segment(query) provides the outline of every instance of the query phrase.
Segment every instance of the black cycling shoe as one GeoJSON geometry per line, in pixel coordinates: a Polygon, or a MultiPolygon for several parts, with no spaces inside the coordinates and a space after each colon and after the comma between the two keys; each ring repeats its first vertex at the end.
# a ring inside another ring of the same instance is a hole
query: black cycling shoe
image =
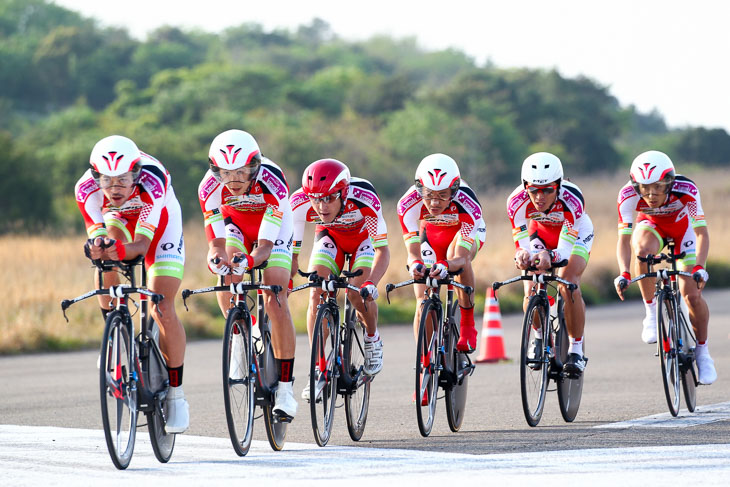
{"type": "Polygon", "coordinates": [[[570,353],[563,367],[563,372],[568,378],[575,379],[580,378],[584,371],[586,366],[586,359],[582,355],[575,353],[570,353]]]}
{"type": "Polygon", "coordinates": [[[532,343],[531,352],[528,356],[529,361],[528,366],[533,370],[540,370],[542,366],[541,358],[543,353],[543,346],[542,339],[535,338],[532,343]]]}

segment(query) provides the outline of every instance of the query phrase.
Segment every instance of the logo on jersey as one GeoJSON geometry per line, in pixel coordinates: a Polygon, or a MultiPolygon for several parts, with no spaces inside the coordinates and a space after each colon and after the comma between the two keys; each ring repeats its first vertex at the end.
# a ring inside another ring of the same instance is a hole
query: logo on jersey
{"type": "Polygon", "coordinates": [[[79,187],[76,196],[77,201],[84,202],[89,195],[94,192],[98,190],[99,188],[94,179],[90,178],[82,183],[79,187]]]}
{"type": "Polygon", "coordinates": [[[309,202],[308,196],[303,192],[298,191],[293,194],[290,199],[291,205],[293,209],[295,209],[303,204],[309,202]]]}
{"type": "Polygon", "coordinates": [[[160,198],[164,196],[164,189],[160,181],[149,173],[143,171],[140,176],[138,182],[143,186],[145,190],[149,193],[155,198],[160,198]]]}
{"type": "Polygon", "coordinates": [[[211,175],[205,182],[203,186],[199,192],[199,199],[205,201],[208,197],[213,191],[218,184],[216,179],[211,175]]]}
{"type": "Polygon", "coordinates": [[[286,199],[288,195],[288,191],[287,186],[283,184],[281,180],[277,178],[274,174],[267,170],[262,170],[262,179],[277,197],[281,200],[286,199]]]}
{"type": "Polygon", "coordinates": [[[684,182],[675,182],[672,189],[675,191],[692,194],[693,195],[697,195],[698,191],[697,187],[693,184],[684,182]]]}
{"type": "Polygon", "coordinates": [[[359,188],[351,188],[353,198],[359,199],[367,204],[377,211],[380,210],[381,206],[379,199],[370,191],[365,191],[359,188]]]}
{"type": "Polygon", "coordinates": [[[528,200],[529,198],[527,191],[523,190],[520,192],[511,199],[508,205],[508,215],[510,218],[514,216],[517,210],[522,206],[524,202],[528,200]]]}
{"type": "Polygon", "coordinates": [[[478,204],[471,199],[465,192],[460,191],[457,197],[457,201],[469,212],[473,215],[475,220],[477,220],[482,217],[481,210],[478,204]]]}
{"type": "Polygon", "coordinates": [[[579,199],[569,191],[563,191],[561,196],[567,205],[574,215],[576,220],[581,217],[583,212],[582,205],[579,199]]]}
{"type": "Polygon", "coordinates": [[[403,215],[413,206],[417,203],[421,201],[420,195],[418,193],[414,188],[410,193],[401,200],[398,205],[398,214],[403,215]]]}

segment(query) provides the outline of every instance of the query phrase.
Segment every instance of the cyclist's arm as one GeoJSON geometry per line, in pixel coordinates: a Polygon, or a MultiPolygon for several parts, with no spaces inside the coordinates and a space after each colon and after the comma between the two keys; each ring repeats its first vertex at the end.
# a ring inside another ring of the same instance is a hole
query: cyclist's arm
{"type": "Polygon", "coordinates": [[[470,249],[459,245],[456,245],[454,253],[454,258],[451,260],[447,260],[448,267],[451,272],[456,271],[462,268],[470,261],[471,251],[470,249]]]}
{"type": "Polygon", "coordinates": [[[421,250],[421,246],[420,242],[407,242],[406,247],[408,254],[407,263],[409,267],[412,266],[413,262],[417,260],[422,262],[421,250]]]}
{"type": "Polygon", "coordinates": [[[709,238],[709,234],[707,226],[699,226],[694,229],[696,236],[696,265],[706,267],[706,262],[709,250],[709,246],[710,242],[709,238]]]}
{"type": "Polygon", "coordinates": [[[261,264],[265,261],[269,259],[271,253],[274,246],[274,242],[270,240],[263,239],[259,239],[257,247],[252,251],[250,255],[253,260],[253,263],[251,267],[255,267],[261,264]]]}
{"type": "Polygon", "coordinates": [[[376,286],[378,284],[384,275],[389,265],[390,257],[389,247],[387,245],[375,248],[375,253],[373,265],[370,273],[369,280],[373,282],[376,286]]]}
{"type": "Polygon", "coordinates": [[[297,274],[297,270],[299,269],[298,259],[299,255],[299,253],[293,253],[292,256],[292,261],[290,277],[291,278],[293,279],[297,274]]]}
{"type": "Polygon", "coordinates": [[[207,256],[207,263],[216,258],[220,258],[223,265],[229,265],[228,258],[225,250],[225,246],[226,238],[213,238],[208,242],[209,250],[207,256]]]}
{"type": "Polygon", "coordinates": [[[621,233],[618,237],[616,254],[619,268],[619,274],[623,274],[625,272],[630,274],[630,267],[632,250],[631,249],[631,234],[625,234],[621,233]]]}

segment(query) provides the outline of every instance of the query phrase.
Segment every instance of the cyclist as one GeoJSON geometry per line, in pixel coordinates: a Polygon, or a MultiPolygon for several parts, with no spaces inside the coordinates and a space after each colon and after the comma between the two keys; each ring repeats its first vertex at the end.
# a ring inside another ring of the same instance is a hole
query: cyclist
{"type": "MultiPolygon", "coordinates": [[[[75,185],[76,200],[84,219],[89,239],[85,246],[85,253],[90,259],[127,260],[144,255],[149,278],[149,289],[166,297],[157,308],[151,307],[151,314],[160,327],[160,346],[166,360],[169,374],[170,386],[165,405],[166,433],[181,433],[188,429],[189,413],[182,386],[183,366],[186,343],[185,331],[176,313],[174,302],[183,277],[185,252],[182,229],[181,209],[172,187],[170,174],[157,159],[140,151],[131,139],[114,134],[96,143],[90,157],[90,167],[75,185]]],[[[117,272],[104,273],[104,284],[110,286],[120,284],[117,272]]],[[[105,296],[100,299],[103,316],[110,311],[111,299],[105,296]]]]}
{"type": "MultiPolygon", "coordinates": [[[[642,153],[635,158],[630,168],[630,181],[620,190],[618,198],[619,232],[617,247],[617,258],[621,275],[615,279],[615,286],[620,299],[624,299],[623,291],[631,278],[630,271],[631,252],[638,256],[659,253],[670,237],[686,255],[678,267],[694,274],[699,281],[679,276],[679,287],[689,309],[690,320],[697,338],[696,357],[700,384],[711,384],[716,380],[717,374],[707,346],[709,310],[701,292],[710,276],[704,268],[709,250],[709,235],[701,203],[699,190],[693,181],[681,175],[675,175],[675,168],[670,158],[664,153],[652,150],[642,153]]],[[[655,285],[650,278],[638,282],[646,310],[641,337],[645,343],[657,343],[656,319],[657,304],[653,296],[655,285]]],[[[637,260],[636,272],[640,273],[647,272],[647,265],[637,260]]]]}
{"type": "MultiPolygon", "coordinates": [[[[292,248],[292,214],[289,199],[289,188],[281,168],[262,154],[254,137],[245,131],[234,129],[220,133],[212,142],[209,152],[209,168],[199,186],[198,194],[205,221],[205,228],[209,246],[207,257],[209,269],[214,273],[225,276],[226,284],[240,281],[247,270],[269,261],[263,273],[263,284],[287,287],[290,275],[292,248]],[[244,257],[238,265],[233,263],[233,256],[244,257]]],[[[272,292],[264,291],[264,305],[272,325],[272,343],[279,370],[279,381],[275,394],[274,413],[289,421],[296,415],[297,403],[293,393],[293,368],[296,340],[296,335],[288,305],[286,293],[280,293],[277,298],[272,292]]],[[[218,293],[218,301],[224,316],[230,306],[231,293],[218,293]]]]}
{"type": "MultiPolygon", "coordinates": [[[[561,277],[579,286],[581,278],[587,266],[594,236],[593,225],[584,207],[584,199],[580,190],[575,184],[563,180],[563,168],[559,158],[550,153],[538,152],[524,159],[521,171],[522,182],[507,199],[507,212],[513,227],[513,237],[516,247],[515,264],[518,269],[524,270],[531,266],[546,271],[553,264],[567,260],[568,264],[557,271],[561,277]]],[[[586,362],[583,352],[585,316],[585,305],[579,287],[571,294],[567,287],[560,283],[559,290],[564,299],[566,324],[570,340],[567,360],[563,367],[564,372],[574,378],[580,377],[585,369],[586,362]]],[[[526,281],[524,307],[526,308],[532,287],[531,283],[526,281]]],[[[541,338],[537,332],[532,355],[542,348],[541,338]]]]}
{"type": "MultiPolygon", "coordinates": [[[[424,278],[426,269],[430,267],[430,277],[445,278],[449,271],[463,270],[455,279],[462,284],[474,287],[475,279],[471,262],[485,241],[485,225],[480,204],[474,192],[461,177],[456,161],[448,155],[436,153],[427,156],[421,161],[416,171],[415,182],[399,200],[397,209],[408,254],[408,268],[413,278],[424,278]]],[[[471,353],[475,350],[477,338],[473,313],[474,302],[472,296],[461,290],[457,290],[461,310],[460,337],[456,347],[459,351],[471,353]]],[[[417,338],[420,317],[420,309],[418,301],[414,318],[414,334],[417,338]]],[[[425,285],[414,285],[414,291],[418,300],[423,296],[425,285]]]]}
{"type": "MultiPolygon", "coordinates": [[[[377,285],[388,267],[390,256],[387,239],[387,226],[382,214],[382,205],[374,188],[369,181],[351,176],[346,164],[334,159],[322,159],[312,163],[305,169],[302,179],[302,188],[293,193],[290,199],[293,209],[294,231],[294,251],[292,267],[292,277],[298,268],[298,259],[306,221],[316,223],[314,243],[309,262],[309,268],[321,276],[339,275],[343,268],[346,253],[351,256],[351,271],[362,270],[362,274],[351,279],[351,284],[367,290],[369,294],[366,306],[360,294],[348,290],[348,297],[355,308],[359,318],[366,326],[367,332],[364,345],[365,373],[372,376],[381,371],[383,363],[383,346],[377,327],[378,307],[374,300],[378,298],[377,285]]],[[[311,342],[320,296],[323,291],[312,288],[307,317],[307,327],[311,342]]],[[[301,395],[304,399],[309,400],[309,382],[301,395]]]]}

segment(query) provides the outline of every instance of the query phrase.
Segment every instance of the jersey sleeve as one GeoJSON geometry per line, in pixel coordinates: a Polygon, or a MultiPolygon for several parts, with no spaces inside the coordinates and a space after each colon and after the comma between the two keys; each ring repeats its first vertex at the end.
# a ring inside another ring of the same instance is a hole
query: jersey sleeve
{"type": "Polygon", "coordinates": [[[161,164],[157,160],[145,155],[145,157],[149,158],[153,161],[143,165],[139,178],[137,179],[137,183],[146,195],[142,198],[145,204],[141,211],[135,227],[135,237],[141,235],[147,237],[150,241],[154,240],[155,232],[159,224],[162,212],[166,205],[168,188],[170,187],[169,174],[161,164]]]}
{"type": "Polygon", "coordinates": [[[529,252],[530,244],[528,231],[527,206],[529,197],[522,186],[518,186],[510,195],[507,200],[507,211],[512,227],[513,240],[517,249],[521,248],[529,252]]]}
{"type": "Polygon", "coordinates": [[[706,227],[707,225],[701,203],[701,199],[699,190],[694,183],[689,180],[683,184],[691,183],[692,187],[685,196],[682,197],[686,204],[687,209],[689,213],[690,221],[693,228],[706,227]]]}
{"type": "Polygon", "coordinates": [[[103,202],[103,193],[92,177],[90,171],[87,170],[83,176],[78,181],[75,186],[75,191],[76,201],[83,218],[87,233],[89,238],[104,237],[108,235],[104,222],[102,210],[103,202]]]}
{"type": "Polygon", "coordinates": [[[461,224],[456,244],[470,251],[475,241],[478,229],[478,223],[483,222],[482,215],[482,209],[474,192],[468,186],[463,185],[459,190],[453,201],[459,209],[459,219],[461,224]]]}
{"type": "Polygon", "coordinates": [[[208,241],[219,238],[225,238],[225,226],[220,209],[222,202],[222,193],[223,185],[218,182],[209,170],[199,184],[198,192],[199,202],[203,213],[206,236],[208,241]]]}
{"type": "Polygon", "coordinates": [[[281,228],[284,214],[291,212],[291,205],[289,200],[288,187],[282,171],[278,167],[266,164],[261,167],[259,179],[257,184],[261,184],[264,196],[267,206],[259,229],[258,240],[266,240],[275,242],[281,228]]]}
{"type": "Polygon", "coordinates": [[[619,235],[632,235],[636,209],[640,198],[630,183],[628,183],[620,190],[617,203],[618,215],[618,231],[619,235]]]}
{"type": "Polygon", "coordinates": [[[420,243],[419,231],[421,210],[423,206],[423,202],[415,187],[411,187],[398,202],[397,211],[403,234],[403,236],[406,246],[415,243],[420,243]]]}
{"type": "Polygon", "coordinates": [[[372,200],[368,206],[369,209],[368,214],[364,215],[367,230],[370,238],[373,243],[373,248],[383,247],[388,245],[387,236],[387,225],[382,212],[382,204],[377,194],[373,193],[372,196],[372,200]]]}
{"type": "Polygon", "coordinates": [[[307,217],[309,210],[312,206],[310,200],[300,188],[292,194],[290,198],[290,203],[292,207],[293,221],[293,254],[300,254],[302,243],[307,217]]]}

